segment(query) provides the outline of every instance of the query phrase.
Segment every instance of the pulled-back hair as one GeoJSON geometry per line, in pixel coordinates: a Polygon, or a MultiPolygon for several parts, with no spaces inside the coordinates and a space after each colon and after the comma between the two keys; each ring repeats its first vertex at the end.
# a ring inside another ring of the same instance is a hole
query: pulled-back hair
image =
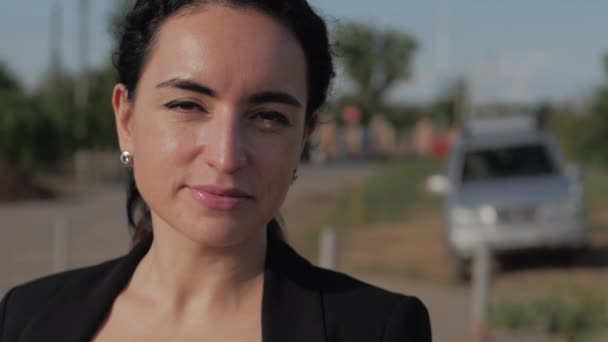
{"type": "MultiPolygon", "coordinates": [[[[316,122],[316,113],[325,101],[334,71],[326,25],[322,18],[315,13],[306,0],[137,0],[132,8],[127,14],[119,30],[119,43],[114,62],[118,73],[118,81],[126,86],[130,100],[136,95],[138,83],[153,47],[155,38],[162,24],[171,16],[204,5],[217,4],[233,8],[253,9],[264,13],[283,25],[290,31],[300,44],[304,54],[307,66],[307,80],[308,98],[306,106],[306,124],[309,129],[313,128],[316,122]]],[[[151,229],[151,219],[149,209],[138,191],[133,174],[130,172],[128,181],[127,204],[128,221],[134,244],[151,229]]],[[[278,231],[271,233],[282,234],[278,231]]]]}

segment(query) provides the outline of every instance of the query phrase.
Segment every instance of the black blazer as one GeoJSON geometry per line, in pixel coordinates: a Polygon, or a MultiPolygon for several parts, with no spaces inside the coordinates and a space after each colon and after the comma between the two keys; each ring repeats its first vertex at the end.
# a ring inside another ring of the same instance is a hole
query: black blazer
{"type": "MultiPolygon", "coordinates": [[[[269,235],[262,303],[262,342],[424,342],[431,341],[431,331],[428,313],[421,301],[416,298],[392,293],[361,282],[345,275],[313,266],[282,241],[269,235]]],[[[91,339],[109,312],[116,297],[126,285],[139,262],[149,249],[152,239],[151,233],[124,257],[90,267],[50,276],[17,287],[8,292],[0,304],[0,342],[60,341],[65,342],[87,341],[91,339]]]]}

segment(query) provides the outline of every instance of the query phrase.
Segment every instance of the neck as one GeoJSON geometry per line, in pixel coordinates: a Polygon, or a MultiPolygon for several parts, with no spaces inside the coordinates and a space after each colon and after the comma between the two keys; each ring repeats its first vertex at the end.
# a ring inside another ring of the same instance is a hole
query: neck
{"type": "Polygon", "coordinates": [[[210,248],[190,239],[174,229],[162,224],[155,224],[154,238],[150,249],[137,268],[131,283],[143,296],[180,312],[188,307],[203,307],[213,311],[239,309],[262,291],[265,258],[266,254],[266,236],[265,229],[260,229],[260,234],[236,246],[221,248],[210,248]]]}

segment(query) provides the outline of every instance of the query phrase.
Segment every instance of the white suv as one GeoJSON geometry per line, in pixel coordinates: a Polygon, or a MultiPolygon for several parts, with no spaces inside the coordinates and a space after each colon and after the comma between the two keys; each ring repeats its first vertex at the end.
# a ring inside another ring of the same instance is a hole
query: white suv
{"type": "Polygon", "coordinates": [[[483,240],[495,255],[520,250],[543,248],[581,248],[586,244],[587,232],[582,178],[577,167],[568,167],[551,133],[542,129],[537,129],[530,118],[517,117],[508,119],[487,119],[470,122],[465,132],[450,152],[447,176],[448,187],[446,191],[444,213],[447,242],[454,259],[458,276],[467,277],[471,259],[477,245],[483,240]]]}

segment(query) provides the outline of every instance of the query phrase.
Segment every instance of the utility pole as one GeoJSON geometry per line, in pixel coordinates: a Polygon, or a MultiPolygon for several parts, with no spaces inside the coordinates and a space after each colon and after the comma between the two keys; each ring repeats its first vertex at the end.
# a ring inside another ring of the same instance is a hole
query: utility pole
{"type": "MultiPolygon", "coordinates": [[[[78,56],[80,67],[79,73],[76,82],[74,82],[75,87],[74,91],[75,99],[75,105],[78,117],[74,122],[74,135],[78,144],[83,144],[86,140],[88,133],[88,115],[87,110],[89,99],[89,82],[88,78],[89,74],[88,60],[89,54],[89,0],[76,0],[78,3],[78,56]]],[[[91,170],[90,165],[89,153],[84,146],[79,146],[74,157],[76,179],[78,183],[85,184],[89,181],[89,175],[91,170]]]]}
{"type": "Polygon", "coordinates": [[[62,6],[56,3],[51,10],[50,33],[49,41],[50,43],[49,50],[50,48],[50,64],[49,75],[51,83],[56,85],[59,80],[61,73],[61,55],[62,33],[62,6]]]}
{"type": "Polygon", "coordinates": [[[449,74],[450,68],[450,55],[451,37],[448,12],[445,1],[441,1],[439,7],[439,11],[437,15],[437,21],[435,25],[435,68],[441,80],[445,80],[449,74]]]}
{"type": "Polygon", "coordinates": [[[88,64],[89,54],[89,9],[90,5],[89,0],[78,0],[78,16],[79,20],[78,41],[78,55],[80,67],[80,71],[78,79],[75,83],[75,101],[76,107],[80,112],[82,125],[81,123],[78,128],[76,133],[79,138],[84,138],[87,134],[86,118],[87,114],[85,110],[89,101],[89,82],[88,78],[89,70],[88,64]]]}

